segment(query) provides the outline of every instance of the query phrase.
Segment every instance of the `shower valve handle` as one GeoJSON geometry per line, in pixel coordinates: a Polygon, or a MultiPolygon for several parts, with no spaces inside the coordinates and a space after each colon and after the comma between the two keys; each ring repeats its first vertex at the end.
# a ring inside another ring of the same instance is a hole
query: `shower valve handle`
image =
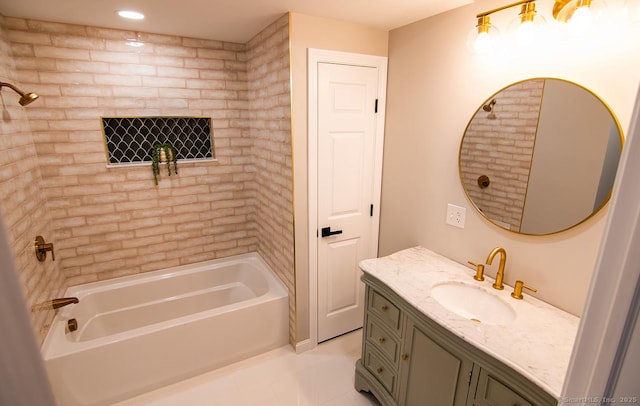
{"type": "Polygon", "coordinates": [[[333,235],[342,234],[342,230],[337,230],[333,231],[332,232],[330,227],[325,227],[321,229],[321,237],[324,238],[333,235]]]}

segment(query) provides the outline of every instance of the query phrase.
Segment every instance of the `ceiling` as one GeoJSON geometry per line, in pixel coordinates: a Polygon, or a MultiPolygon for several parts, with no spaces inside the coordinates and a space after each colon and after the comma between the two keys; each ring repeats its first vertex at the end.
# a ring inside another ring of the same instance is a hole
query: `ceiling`
{"type": "Polygon", "coordinates": [[[314,16],[357,23],[385,30],[389,30],[473,2],[473,0],[0,0],[0,15],[16,17],[144,32],[245,43],[277,18],[289,11],[314,16]],[[125,20],[116,15],[115,10],[132,9],[143,13],[147,18],[139,21],[125,20]]]}

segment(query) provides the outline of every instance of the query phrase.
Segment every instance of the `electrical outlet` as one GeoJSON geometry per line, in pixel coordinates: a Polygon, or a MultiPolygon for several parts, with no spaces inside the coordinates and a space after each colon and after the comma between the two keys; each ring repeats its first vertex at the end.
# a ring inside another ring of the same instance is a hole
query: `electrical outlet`
{"type": "Polygon", "coordinates": [[[464,228],[465,222],[466,208],[458,206],[452,204],[448,204],[447,208],[446,223],[460,228],[464,228]]]}

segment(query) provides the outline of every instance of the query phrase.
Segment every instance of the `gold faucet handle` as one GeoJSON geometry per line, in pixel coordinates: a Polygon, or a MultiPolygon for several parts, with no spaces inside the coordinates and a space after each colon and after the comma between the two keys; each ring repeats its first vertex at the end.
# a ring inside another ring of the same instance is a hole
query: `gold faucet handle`
{"type": "Polygon", "coordinates": [[[51,252],[52,256],[52,261],[56,261],[55,260],[54,248],[53,243],[46,243],[42,236],[39,235],[35,238],[34,243],[35,254],[38,261],[43,262],[46,258],[47,252],[51,252]]]}
{"type": "Polygon", "coordinates": [[[518,300],[522,300],[523,296],[522,292],[523,288],[527,289],[533,292],[537,292],[537,289],[528,286],[524,284],[524,282],[518,279],[515,283],[514,290],[511,294],[512,297],[518,300]]]}
{"type": "Polygon", "coordinates": [[[471,261],[468,261],[468,263],[476,267],[476,273],[474,277],[475,280],[480,281],[484,281],[484,264],[478,264],[471,261]]]}

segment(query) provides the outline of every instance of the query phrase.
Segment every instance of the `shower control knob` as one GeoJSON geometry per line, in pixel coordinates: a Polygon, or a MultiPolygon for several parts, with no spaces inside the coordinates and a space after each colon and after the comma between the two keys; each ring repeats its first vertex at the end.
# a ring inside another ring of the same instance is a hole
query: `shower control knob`
{"type": "Polygon", "coordinates": [[[47,252],[51,252],[52,257],[52,261],[55,261],[54,247],[52,243],[46,243],[42,236],[37,236],[34,241],[34,248],[36,257],[38,261],[43,262],[46,258],[47,252]]]}
{"type": "Polygon", "coordinates": [[[482,175],[478,178],[477,182],[480,188],[483,189],[489,186],[491,182],[490,183],[490,178],[486,175],[482,175]]]}

